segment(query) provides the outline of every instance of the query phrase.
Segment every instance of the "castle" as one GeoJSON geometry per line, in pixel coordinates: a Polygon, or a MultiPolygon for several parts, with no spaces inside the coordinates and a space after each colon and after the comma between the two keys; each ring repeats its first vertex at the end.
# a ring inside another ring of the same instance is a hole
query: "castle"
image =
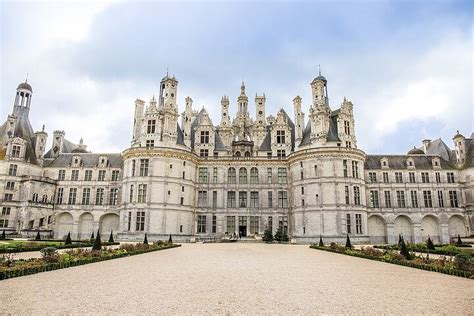
{"type": "Polygon", "coordinates": [[[407,241],[420,242],[430,237],[436,242],[449,243],[453,237],[470,235],[474,225],[471,214],[474,207],[474,134],[467,138],[458,133],[454,137],[454,151],[441,140],[424,140],[421,147],[412,149],[405,155],[368,155],[357,147],[353,104],[345,98],[338,109],[330,109],[326,78],[319,74],[311,83],[312,99],[305,118],[301,97],[293,98],[293,117],[282,109],[274,116],[266,114],[266,99],[264,94],[255,96],[255,118],[249,114],[249,100],[244,83],[240,87],[236,117],[230,118],[230,97],[222,96],[220,123],[215,126],[206,110],[194,111],[191,97],[186,97],[184,112],[178,112],[178,82],[175,77],[167,75],[161,80],[158,99],[152,98],[147,104],[138,98],[135,103],[131,146],[120,153],[90,153],[82,140],[78,145],[66,140],[64,131],[53,131],[52,149],[46,150],[47,133],[43,130],[34,132],[28,118],[34,90],[26,81],[17,87],[12,113],[0,128],[0,231],[30,236],[39,232],[62,239],[69,231],[73,238],[88,239],[97,228],[106,237],[112,230],[120,239],[140,240],[146,232],[151,240],[164,239],[171,234],[175,240],[190,241],[224,237],[235,234],[259,239],[266,228],[285,230],[293,242],[315,242],[321,235],[326,242],[342,242],[348,233],[354,243],[395,243],[401,233],[407,241]]]}

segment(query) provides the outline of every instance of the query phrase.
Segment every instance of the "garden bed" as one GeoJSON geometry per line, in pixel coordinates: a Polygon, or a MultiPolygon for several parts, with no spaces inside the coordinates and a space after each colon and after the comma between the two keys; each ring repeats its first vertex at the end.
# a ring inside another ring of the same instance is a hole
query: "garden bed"
{"type": "MultiPolygon", "coordinates": [[[[20,252],[39,251],[46,247],[54,247],[58,249],[83,248],[81,247],[92,247],[94,242],[78,242],[66,245],[64,241],[49,241],[45,242],[39,241],[9,241],[6,243],[0,243],[0,253],[15,253],[20,252]]],[[[103,242],[102,245],[104,246],[119,245],[119,242],[103,242]]]]}
{"type": "Polygon", "coordinates": [[[182,245],[161,242],[157,242],[150,245],[140,244],[133,245],[129,244],[121,245],[120,249],[104,249],[99,251],[80,249],[72,249],[62,253],[58,253],[54,248],[45,248],[50,251],[43,251],[43,258],[39,258],[24,260],[13,260],[13,254],[7,254],[0,258],[0,280],[28,275],[48,271],[66,268],[113,259],[141,254],[156,251],[178,247],[182,245]]]}
{"type": "MultiPolygon", "coordinates": [[[[408,243],[407,246],[408,250],[414,252],[435,254],[440,255],[444,255],[453,256],[463,252],[468,253],[473,253],[474,249],[468,245],[463,245],[461,246],[449,244],[443,245],[439,245],[435,246],[435,249],[429,249],[426,244],[414,244],[408,243]]],[[[386,250],[400,250],[398,245],[377,245],[373,247],[376,248],[386,250]]]]}
{"type": "Polygon", "coordinates": [[[447,259],[448,258],[434,259],[415,257],[411,260],[406,259],[396,251],[392,250],[387,250],[383,251],[375,249],[371,247],[364,247],[360,250],[345,247],[336,244],[332,244],[329,246],[320,246],[316,244],[312,244],[309,248],[320,250],[347,255],[367,259],[405,266],[430,271],[468,278],[474,278],[474,259],[469,258],[466,264],[464,261],[464,267],[468,266],[468,269],[461,269],[459,261],[447,259]]]}

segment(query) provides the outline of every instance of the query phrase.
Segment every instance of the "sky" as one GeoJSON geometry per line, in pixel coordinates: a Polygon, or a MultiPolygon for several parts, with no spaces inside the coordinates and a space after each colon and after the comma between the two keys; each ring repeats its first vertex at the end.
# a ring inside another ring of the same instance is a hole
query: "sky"
{"type": "Polygon", "coordinates": [[[192,96],[196,111],[205,106],[216,126],[220,123],[220,100],[223,95],[230,96],[232,116],[236,112],[241,80],[245,81],[251,115],[255,117],[254,95],[266,94],[266,113],[275,115],[281,107],[293,118],[292,100],[297,94],[303,98],[303,112],[309,113],[311,94],[310,82],[318,75],[318,64],[328,81],[328,92],[331,109],[338,109],[345,96],[354,103],[355,127],[358,148],[370,154],[403,154],[426,139],[441,138],[452,148],[452,138],[458,130],[468,138],[473,131],[474,114],[473,69],[473,1],[374,1],[73,1],[0,1],[0,120],[4,122],[12,110],[17,85],[27,77],[33,88],[30,121],[36,131],[45,123],[50,144],[54,130],[64,130],[68,139],[77,144],[81,136],[91,152],[121,152],[129,146],[131,140],[135,98],[147,101],[159,93],[159,82],[167,71],[178,79],[178,102],[180,114],[184,109],[184,97],[192,96]]]}

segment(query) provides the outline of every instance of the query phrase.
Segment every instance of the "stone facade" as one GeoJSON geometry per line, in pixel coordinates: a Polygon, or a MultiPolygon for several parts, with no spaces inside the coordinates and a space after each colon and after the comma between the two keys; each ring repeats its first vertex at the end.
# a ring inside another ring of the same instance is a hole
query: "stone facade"
{"type": "Polygon", "coordinates": [[[352,103],[345,98],[338,109],[332,110],[329,104],[326,78],[319,74],[311,83],[312,96],[306,121],[299,95],[293,99],[294,121],[282,108],[274,116],[265,114],[266,95],[255,96],[255,119],[250,115],[245,83],[241,84],[236,117],[230,118],[230,97],[222,96],[220,125],[215,125],[206,110],[194,111],[191,97],[185,98],[185,110],[178,115],[178,80],[167,75],[161,80],[158,98],[153,97],[149,103],[136,99],[131,146],[120,153],[90,153],[81,140],[78,145],[67,140],[63,131],[53,132],[52,148],[46,152],[45,147],[48,135],[44,130],[34,133],[28,118],[33,91],[27,82],[18,85],[12,113],[0,128],[0,189],[2,209],[0,228],[12,233],[30,234],[40,231],[62,239],[69,231],[74,238],[87,239],[97,228],[105,236],[112,231],[123,239],[141,239],[146,232],[150,239],[165,239],[171,233],[176,240],[188,241],[223,237],[236,234],[259,239],[267,227],[285,230],[294,242],[311,242],[319,240],[342,242],[349,233],[354,243],[395,243],[400,233],[409,241],[420,242],[431,236],[435,241],[446,243],[457,235],[466,236],[471,234],[474,184],[473,137],[467,138],[458,133],[453,138],[455,149],[451,150],[442,140],[425,140],[420,148],[414,148],[405,155],[368,155],[357,147],[352,103]]]}

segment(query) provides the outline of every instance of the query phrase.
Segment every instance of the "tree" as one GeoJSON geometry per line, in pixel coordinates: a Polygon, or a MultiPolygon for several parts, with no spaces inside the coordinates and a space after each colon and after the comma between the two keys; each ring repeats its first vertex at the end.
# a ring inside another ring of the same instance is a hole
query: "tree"
{"type": "Polygon", "coordinates": [[[36,236],[35,239],[36,241],[40,241],[41,239],[40,232],[38,231],[36,236]]]}
{"type": "Polygon", "coordinates": [[[399,247],[400,245],[403,240],[403,238],[401,234],[399,234],[399,239],[398,243],[399,247]]]}
{"type": "Polygon", "coordinates": [[[3,230],[3,231],[0,238],[1,240],[5,240],[6,238],[5,230],[3,230]]]}
{"type": "Polygon", "coordinates": [[[352,249],[352,245],[348,234],[347,233],[346,243],[345,247],[350,249],[351,247],[352,249]]]}
{"type": "Polygon", "coordinates": [[[95,238],[94,233],[94,232],[93,230],[90,238],[91,243],[95,238]]]}
{"type": "Polygon", "coordinates": [[[400,250],[400,254],[404,256],[406,260],[411,260],[411,254],[410,254],[406,245],[403,238],[399,246],[400,250]]]}
{"type": "Polygon", "coordinates": [[[278,228],[275,234],[274,238],[277,242],[281,242],[282,241],[282,237],[283,233],[281,228],[278,228]]]}
{"type": "Polygon", "coordinates": [[[100,232],[98,229],[97,234],[97,236],[94,241],[94,243],[92,249],[93,250],[95,250],[100,251],[102,248],[101,238],[100,236],[100,232]]]}
{"type": "Polygon", "coordinates": [[[69,231],[65,241],[65,245],[70,245],[72,244],[71,235],[70,237],[70,233],[69,231]]]}
{"type": "Polygon", "coordinates": [[[289,240],[289,237],[287,233],[283,231],[281,237],[281,241],[286,242],[290,241],[289,240]]]}
{"type": "Polygon", "coordinates": [[[429,235],[427,242],[427,248],[430,250],[435,250],[435,247],[429,235]]]}
{"type": "Polygon", "coordinates": [[[272,231],[270,227],[267,227],[264,232],[264,236],[262,237],[262,241],[266,242],[267,243],[272,243],[273,241],[273,236],[272,231]]]}
{"type": "Polygon", "coordinates": [[[460,235],[458,234],[456,245],[458,246],[462,246],[462,241],[460,235]]]}
{"type": "Polygon", "coordinates": [[[169,236],[168,243],[172,244],[173,243],[171,233],[169,236]]]}
{"type": "Polygon", "coordinates": [[[110,243],[114,243],[113,233],[112,229],[111,231],[108,242],[110,243]]]}
{"type": "Polygon", "coordinates": [[[145,233],[145,235],[144,239],[143,244],[148,245],[147,233],[145,233]]]}
{"type": "Polygon", "coordinates": [[[323,244],[322,236],[320,236],[319,245],[319,247],[324,247],[324,242],[323,244]]]}

